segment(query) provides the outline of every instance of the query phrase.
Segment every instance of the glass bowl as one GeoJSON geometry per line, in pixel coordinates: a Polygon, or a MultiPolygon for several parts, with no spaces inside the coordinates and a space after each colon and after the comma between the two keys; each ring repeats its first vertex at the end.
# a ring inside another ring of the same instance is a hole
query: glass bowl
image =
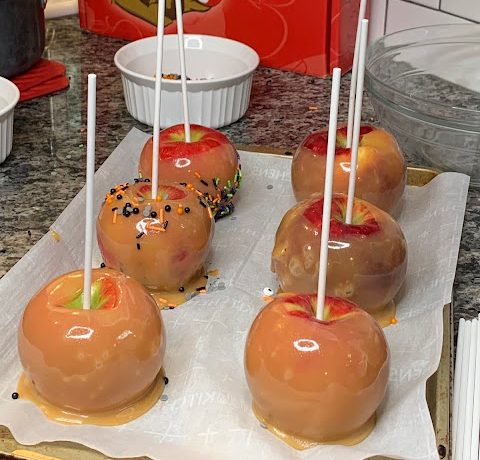
{"type": "Polygon", "coordinates": [[[381,38],[369,46],[366,65],[365,84],[377,116],[383,126],[394,134],[409,161],[423,164],[444,171],[457,171],[471,176],[471,185],[480,187],[480,67],[477,62],[480,51],[480,25],[461,25],[432,26],[410,29],[394,33],[381,38]]]}

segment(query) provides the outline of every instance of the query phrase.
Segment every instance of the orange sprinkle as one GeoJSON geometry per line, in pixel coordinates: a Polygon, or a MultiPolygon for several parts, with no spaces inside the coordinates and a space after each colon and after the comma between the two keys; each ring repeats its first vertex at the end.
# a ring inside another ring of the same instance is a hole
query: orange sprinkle
{"type": "Polygon", "coordinates": [[[203,197],[203,194],[197,190],[196,189],[192,190],[199,196],[203,197]]]}
{"type": "Polygon", "coordinates": [[[167,231],[161,226],[156,226],[156,225],[149,222],[148,224],[147,222],[146,229],[149,230],[164,232],[167,231]]]}
{"type": "Polygon", "coordinates": [[[164,208],[160,209],[160,222],[163,223],[164,221],[164,209],[162,209],[164,208]]]}
{"type": "Polygon", "coordinates": [[[117,212],[115,212],[117,211],[113,212],[112,221],[113,224],[115,224],[117,219],[117,212]]]}
{"type": "Polygon", "coordinates": [[[163,198],[162,195],[158,194],[157,193],[156,200],[158,202],[162,201],[163,198]]]}
{"type": "Polygon", "coordinates": [[[198,290],[199,294],[206,294],[207,293],[206,289],[201,289],[199,292],[198,290]]]}
{"type": "Polygon", "coordinates": [[[265,302],[269,302],[273,301],[273,297],[269,296],[262,296],[263,301],[265,302]]]}
{"type": "Polygon", "coordinates": [[[138,204],[138,201],[136,197],[133,197],[132,200],[132,202],[134,206],[138,206],[139,202],[138,204]]]}
{"type": "Polygon", "coordinates": [[[113,198],[110,196],[106,199],[106,203],[109,204],[111,204],[113,202],[113,198]]]}
{"type": "Polygon", "coordinates": [[[201,175],[197,172],[194,172],[194,174],[197,178],[201,179],[201,175]]]}
{"type": "Polygon", "coordinates": [[[394,325],[398,323],[398,321],[394,316],[390,321],[391,324],[394,325]]]}
{"type": "Polygon", "coordinates": [[[59,242],[61,238],[60,239],[60,234],[54,230],[52,228],[50,231],[52,236],[55,241],[59,242]]]}
{"type": "Polygon", "coordinates": [[[188,189],[193,190],[194,188],[192,184],[190,183],[188,183],[187,186],[188,189]]]}
{"type": "Polygon", "coordinates": [[[207,208],[209,215],[210,218],[213,219],[213,215],[212,211],[210,207],[207,207],[207,208]]]}
{"type": "Polygon", "coordinates": [[[180,204],[179,204],[177,209],[177,213],[178,215],[182,215],[184,212],[183,206],[180,204]]]}
{"type": "Polygon", "coordinates": [[[315,111],[319,108],[316,106],[310,106],[308,107],[310,111],[315,111]]]}
{"type": "Polygon", "coordinates": [[[169,303],[167,302],[169,301],[163,298],[157,297],[159,298],[156,298],[157,301],[161,303],[165,304],[169,303]]]}

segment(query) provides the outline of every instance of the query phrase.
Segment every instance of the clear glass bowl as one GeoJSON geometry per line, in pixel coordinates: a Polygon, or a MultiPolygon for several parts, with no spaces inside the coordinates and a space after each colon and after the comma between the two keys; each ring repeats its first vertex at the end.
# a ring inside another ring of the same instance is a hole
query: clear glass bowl
{"type": "Polygon", "coordinates": [[[365,80],[366,88],[380,122],[395,135],[402,149],[409,160],[445,171],[457,171],[470,175],[472,185],[480,187],[480,67],[478,59],[480,55],[480,25],[462,25],[433,26],[404,30],[383,37],[368,47],[365,80]]]}

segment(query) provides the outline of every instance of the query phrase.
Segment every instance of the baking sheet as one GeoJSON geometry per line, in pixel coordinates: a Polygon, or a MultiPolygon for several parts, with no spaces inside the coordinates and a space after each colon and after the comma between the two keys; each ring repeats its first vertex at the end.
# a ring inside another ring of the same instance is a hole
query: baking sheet
{"type": "MultiPolygon", "coordinates": [[[[143,418],[121,427],[69,427],[49,422],[30,402],[10,399],[20,372],[16,350],[16,329],[21,312],[29,298],[44,282],[81,264],[83,256],[83,192],[77,196],[52,227],[62,236],[59,243],[47,234],[0,282],[0,299],[9,299],[0,312],[4,333],[0,340],[4,358],[0,378],[0,423],[9,427],[18,442],[29,445],[44,441],[67,440],[81,443],[113,457],[132,457],[145,455],[155,459],[314,459],[359,459],[375,455],[403,458],[438,459],[435,436],[425,399],[425,381],[437,369],[442,343],[442,307],[450,301],[468,186],[468,177],[457,173],[443,173],[423,188],[408,187],[400,221],[409,245],[409,267],[406,284],[398,299],[398,325],[387,328],[386,333],[392,352],[392,371],[387,397],[380,410],[377,426],[369,438],[355,447],[323,446],[300,452],[292,450],[261,427],[250,411],[250,397],[243,375],[243,347],[248,328],[262,304],[261,296],[264,287],[277,287],[269,268],[273,237],[281,216],[294,202],[291,191],[288,159],[241,152],[245,180],[235,215],[217,223],[210,267],[219,269],[226,289],[213,289],[207,296],[199,296],[177,309],[164,312],[167,332],[167,355],[165,367],[170,383],[165,391],[169,400],[160,403],[143,418]]],[[[130,179],[134,176],[138,152],[148,135],[133,129],[96,174],[97,206],[112,184],[130,179]]]]}

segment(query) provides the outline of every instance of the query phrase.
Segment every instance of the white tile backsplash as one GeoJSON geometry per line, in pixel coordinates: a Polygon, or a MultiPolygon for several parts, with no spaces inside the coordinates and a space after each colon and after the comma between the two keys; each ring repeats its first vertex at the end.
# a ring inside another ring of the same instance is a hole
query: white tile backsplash
{"type": "Polygon", "coordinates": [[[456,15],[471,19],[475,21],[480,21],[480,0],[442,0],[441,5],[442,10],[456,15]]]}
{"type": "Polygon", "coordinates": [[[409,28],[430,25],[453,23],[468,23],[469,21],[448,14],[441,11],[429,9],[418,5],[400,0],[388,0],[388,7],[386,25],[386,34],[409,28]]]}

